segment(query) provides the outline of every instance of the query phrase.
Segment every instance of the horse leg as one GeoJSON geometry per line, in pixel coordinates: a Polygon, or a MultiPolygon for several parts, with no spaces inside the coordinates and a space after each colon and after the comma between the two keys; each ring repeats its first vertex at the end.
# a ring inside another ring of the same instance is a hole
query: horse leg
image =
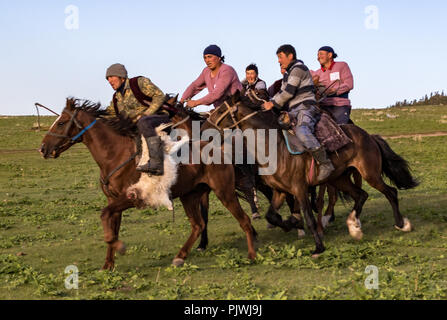
{"type": "Polygon", "coordinates": [[[353,209],[349,215],[346,221],[351,237],[357,240],[361,240],[363,236],[363,231],[362,233],[361,226],[360,215],[362,211],[363,206],[368,197],[368,193],[351,182],[349,174],[344,174],[336,180],[332,182],[333,186],[338,189],[349,194],[353,198],[355,203],[353,209]]]}
{"type": "Polygon", "coordinates": [[[392,207],[395,221],[395,228],[401,231],[405,232],[409,232],[413,229],[411,223],[408,218],[404,218],[401,214],[399,208],[398,197],[398,193],[396,188],[389,186],[385,183],[380,175],[372,177],[368,177],[365,179],[370,186],[376,189],[385,195],[392,207]]]}
{"type": "Polygon", "coordinates": [[[309,192],[311,196],[311,207],[314,212],[318,212],[317,201],[316,186],[309,186],[309,192]]]}
{"type": "Polygon", "coordinates": [[[288,232],[293,228],[289,226],[291,225],[285,225],[280,214],[278,213],[278,209],[280,208],[283,203],[286,196],[286,194],[275,190],[271,190],[273,191],[272,196],[270,200],[270,205],[268,210],[266,214],[266,219],[270,225],[275,226],[282,228],[285,232],[288,232]]]}
{"type": "Polygon", "coordinates": [[[292,226],[297,229],[298,234],[298,238],[301,239],[305,237],[305,233],[303,219],[301,215],[301,213],[299,203],[294,196],[288,193],[286,196],[286,201],[288,205],[291,212],[291,218],[289,218],[290,222],[294,225],[292,226]]]}
{"type": "Polygon", "coordinates": [[[256,192],[255,179],[252,174],[249,167],[245,166],[234,166],[235,170],[235,175],[236,189],[244,193],[245,197],[245,200],[249,203],[252,214],[252,219],[260,219],[261,216],[258,212],[257,196],[256,192]]]}
{"type": "Polygon", "coordinates": [[[324,208],[324,196],[327,188],[327,184],[323,184],[319,186],[319,191],[316,203],[317,211],[317,230],[320,235],[320,237],[323,237],[323,231],[325,227],[325,223],[323,218],[322,217],[322,212],[324,208]]]}
{"type": "Polygon", "coordinates": [[[338,198],[337,193],[337,189],[332,186],[333,185],[327,184],[328,201],[328,205],[325,212],[324,216],[322,218],[322,224],[323,228],[325,228],[331,223],[335,221],[334,208],[338,198]]]}
{"type": "MultiPolygon", "coordinates": [[[[271,203],[273,196],[273,189],[268,186],[261,181],[255,185],[257,186],[257,187],[259,191],[261,191],[268,200],[270,204],[271,203]]],[[[275,228],[276,226],[267,221],[267,228],[270,229],[275,228]]],[[[266,215],[268,214],[267,212],[266,215]]],[[[269,209],[270,211],[270,208],[269,209]]],[[[266,218],[267,220],[267,217],[266,218]]]]}
{"type": "Polygon", "coordinates": [[[238,221],[241,227],[246,235],[248,250],[248,258],[252,260],[256,259],[256,253],[254,245],[254,241],[257,234],[254,228],[251,223],[250,219],[241,207],[237,197],[235,191],[227,188],[212,188],[218,198],[222,203],[233,215],[238,221]]]}
{"type": "Polygon", "coordinates": [[[102,270],[114,270],[114,264],[115,252],[117,251],[122,254],[126,253],[125,252],[125,246],[123,242],[118,239],[119,232],[122,216],[122,211],[127,209],[133,207],[133,205],[129,200],[124,198],[110,204],[102,210],[101,218],[104,231],[104,240],[108,245],[105,264],[103,265],[102,270]]]}
{"type": "Polygon", "coordinates": [[[325,249],[321,238],[317,231],[316,221],[312,211],[308,195],[308,190],[307,186],[298,185],[297,192],[296,190],[295,196],[298,200],[300,204],[301,210],[303,212],[308,228],[312,234],[314,238],[316,247],[315,251],[312,253],[312,257],[318,257],[325,249]]]}
{"type": "Polygon", "coordinates": [[[185,260],[190,252],[192,247],[199,236],[206,226],[199,209],[202,196],[203,198],[204,191],[194,191],[192,192],[180,197],[183,206],[186,214],[187,215],[191,225],[191,233],[189,237],[179,252],[173,260],[172,264],[175,266],[179,266],[183,265],[185,260]]]}
{"type": "Polygon", "coordinates": [[[205,192],[207,193],[204,193],[200,201],[200,211],[205,224],[205,226],[202,232],[199,246],[197,247],[197,251],[202,251],[206,250],[208,243],[207,225],[208,223],[209,203],[209,192],[205,192]]]}

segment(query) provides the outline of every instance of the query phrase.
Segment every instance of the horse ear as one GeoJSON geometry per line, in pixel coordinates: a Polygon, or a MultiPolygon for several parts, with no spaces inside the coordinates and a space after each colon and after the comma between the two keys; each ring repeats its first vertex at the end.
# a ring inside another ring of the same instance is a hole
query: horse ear
{"type": "Polygon", "coordinates": [[[72,109],[76,102],[76,99],[72,97],[67,97],[66,100],[66,108],[71,109],[72,109]]]}

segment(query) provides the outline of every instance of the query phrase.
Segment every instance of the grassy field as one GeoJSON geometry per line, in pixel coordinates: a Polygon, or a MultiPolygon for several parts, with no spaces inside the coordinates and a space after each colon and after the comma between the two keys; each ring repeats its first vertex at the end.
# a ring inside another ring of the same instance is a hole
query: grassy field
{"type": "MultiPolygon", "coordinates": [[[[392,148],[410,162],[414,174],[422,183],[417,189],[399,192],[401,213],[412,221],[415,231],[405,234],[394,229],[391,208],[383,195],[365,185],[369,198],[362,213],[363,241],[356,242],[350,238],[345,222],[350,206],[339,202],[336,207],[336,221],[326,232],[324,240],[327,249],[321,257],[314,260],[309,256],[315,245],[310,235],[299,241],[295,232],[285,233],[278,229],[267,229],[265,220],[253,222],[259,234],[257,261],[252,263],[246,259],[247,251],[245,237],[237,222],[212,195],[209,226],[210,246],[206,252],[192,252],[184,267],[174,268],[169,265],[189,234],[190,228],[179,201],[175,201],[176,213],[174,222],[170,212],[163,210],[127,210],[124,215],[120,236],[128,247],[126,256],[117,256],[115,272],[98,272],[104,261],[106,248],[99,216],[106,200],[99,188],[99,170],[85,147],[78,144],[56,160],[43,160],[36,151],[45,132],[32,130],[36,117],[1,117],[0,122],[0,299],[447,299],[447,136],[423,137],[424,133],[447,132],[447,107],[429,106],[425,107],[377,110],[354,110],[352,119],[369,132],[388,136],[406,134],[417,134],[412,138],[388,139],[392,148]],[[75,264],[79,270],[79,289],[67,290],[64,285],[65,267],[75,264]],[[368,290],[364,284],[369,274],[364,272],[368,265],[377,266],[379,273],[379,290],[368,290]]],[[[49,127],[54,118],[48,117],[41,121],[49,127]]],[[[261,198],[262,213],[268,208],[265,199],[261,198]]],[[[285,217],[289,211],[284,207],[281,211],[285,217]]],[[[248,213],[248,204],[242,203],[248,213]]]]}

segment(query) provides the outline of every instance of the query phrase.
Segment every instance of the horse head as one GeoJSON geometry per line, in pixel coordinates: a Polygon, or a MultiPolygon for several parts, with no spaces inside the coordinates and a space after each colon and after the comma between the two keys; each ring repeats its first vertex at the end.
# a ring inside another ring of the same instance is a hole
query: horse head
{"type": "Polygon", "coordinates": [[[261,123],[257,123],[265,112],[262,107],[263,101],[254,101],[248,97],[243,95],[238,90],[237,92],[225,100],[225,102],[215,109],[211,114],[208,120],[214,127],[220,129],[218,130],[239,128],[240,125],[247,121],[256,122],[256,124],[250,127],[261,128],[266,127],[261,123]]]}
{"type": "Polygon", "coordinates": [[[67,98],[65,107],[60,115],[51,126],[49,130],[43,139],[39,151],[44,158],[57,158],[62,153],[68,149],[73,145],[82,141],[82,135],[95,123],[95,117],[82,111],[98,111],[100,104],[94,104],[89,101],[85,101],[81,106],[78,99],[72,98],[67,98]]]}

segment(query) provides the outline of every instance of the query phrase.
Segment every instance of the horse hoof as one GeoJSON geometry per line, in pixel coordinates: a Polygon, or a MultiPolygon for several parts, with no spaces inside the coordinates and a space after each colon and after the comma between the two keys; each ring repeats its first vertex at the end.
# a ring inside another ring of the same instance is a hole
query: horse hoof
{"type": "Polygon", "coordinates": [[[361,224],[360,220],[356,217],[356,211],[354,210],[349,216],[346,222],[347,226],[348,226],[349,232],[352,238],[358,241],[362,239],[363,237],[363,233],[361,229],[361,224]]]}
{"type": "Polygon", "coordinates": [[[202,247],[198,247],[197,246],[196,251],[200,252],[204,252],[206,249],[202,247]]]}
{"type": "Polygon", "coordinates": [[[114,264],[113,264],[106,262],[103,267],[99,270],[100,272],[103,271],[113,271],[114,269],[114,264]]]}
{"type": "Polygon", "coordinates": [[[354,225],[348,225],[349,231],[350,234],[353,239],[359,241],[363,238],[363,233],[361,229],[357,224],[352,224],[354,225]]]}
{"type": "Polygon", "coordinates": [[[321,221],[322,223],[322,227],[325,229],[329,226],[330,222],[331,216],[323,216],[321,221]]]}
{"type": "Polygon", "coordinates": [[[410,220],[407,218],[402,219],[404,220],[404,226],[401,228],[399,228],[399,227],[395,225],[395,228],[400,231],[405,232],[411,232],[412,230],[412,226],[410,220]]]}
{"type": "Polygon", "coordinates": [[[115,249],[119,254],[124,255],[126,253],[126,249],[127,249],[125,244],[121,241],[117,241],[117,243],[115,245],[115,249]]]}
{"type": "Polygon", "coordinates": [[[182,266],[185,262],[185,260],[180,258],[176,258],[172,261],[172,265],[176,267],[178,267],[182,266]]]}
{"type": "Polygon", "coordinates": [[[305,234],[306,236],[304,229],[299,229],[297,230],[298,234],[298,239],[301,239],[305,238],[305,234]]]}
{"type": "Polygon", "coordinates": [[[267,229],[273,229],[277,227],[269,223],[267,223],[267,229]]]}
{"type": "Polygon", "coordinates": [[[252,220],[256,220],[261,219],[261,215],[260,214],[256,212],[257,213],[253,213],[252,216],[252,220]]]}
{"type": "Polygon", "coordinates": [[[311,255],[312,260],[313,259],[316,259],[320,257],[321,253],[315,253],[311,255]]]}

